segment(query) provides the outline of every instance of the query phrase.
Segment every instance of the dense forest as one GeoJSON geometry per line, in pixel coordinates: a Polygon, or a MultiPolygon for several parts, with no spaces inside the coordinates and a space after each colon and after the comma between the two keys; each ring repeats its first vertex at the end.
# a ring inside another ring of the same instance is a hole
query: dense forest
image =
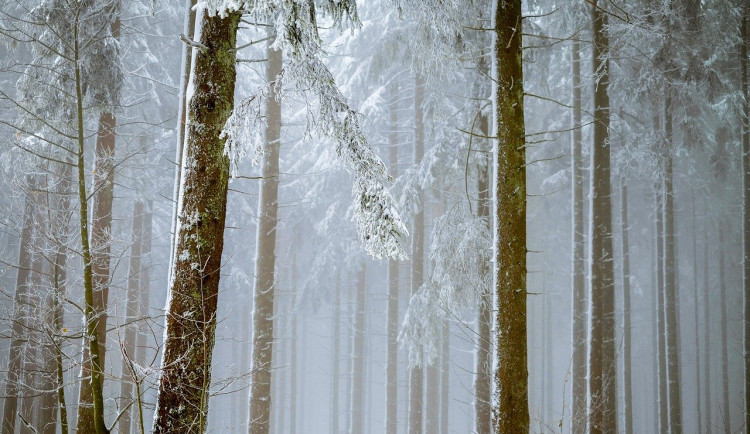
{"type": "Polygon", "coordinates": [[[683,433],[750,432],[750,2],[730,0],[2,0],[0,6],[0,428],[3,433],[350,433],[354,434],[683,433]]]}

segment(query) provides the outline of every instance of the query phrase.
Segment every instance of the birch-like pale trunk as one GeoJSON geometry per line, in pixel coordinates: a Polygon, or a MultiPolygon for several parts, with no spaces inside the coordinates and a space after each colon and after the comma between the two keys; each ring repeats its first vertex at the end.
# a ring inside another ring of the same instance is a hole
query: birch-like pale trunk
{"type": "Polygon", "coordinates": [[[281,104],[276,92],[280,88],[275,84],[282,69],[282,52],[271,48],[274,38],[270,38],[267,49],[266,81],[272,83],[266,105],[265,151],[263,155],[262,178],[260,183],[259,218],[257,232],[254,291],[252,362],[248,430],[249,434],[268,434],[271,420],[271,384],[273,352],[276,232],[278,211],[279,157],[281,122],[281,104]]]}

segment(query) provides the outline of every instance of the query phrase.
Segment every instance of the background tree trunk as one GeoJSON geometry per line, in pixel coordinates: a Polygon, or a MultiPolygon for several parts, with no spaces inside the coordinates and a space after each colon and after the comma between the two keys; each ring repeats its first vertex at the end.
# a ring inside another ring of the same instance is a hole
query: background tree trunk
{"type": "Polygon", "coordinates": [[[340,367],[340,330],[341,310],[340,271],[337,271],[334,287],[332,326],[332,372],[331,395],[331,434],[339,434],[339,392],[340,388],[339,384],[340,372],[339,365],[340,367]]]}
{"type": "Polygon", "coordinates": [[[750,20],[750,7],[744,3],[741,21],[740,68],[741,91],[744,98],[742,108],[742,130],[741,134],[742,146],[742,175],[743,209],[742,221],[743,235],[743,284],[744,306],[743,318],[744,324],[743,330],[744,346],[744,409],[745,419],[744,426],[750,430],[750,333],[748,329],[750,325],[750,93],[748,89],[748,20],[750,20]]]}
{"type": "MultiPolygon", "coordinates": [[[[387,313],[387,350],[385,374],[386,388],[386,434],[396,434],[398,425],[398,398],[397,394],[398,376],[398,345],[397,340],[399,325],[399,262],[389,258],[388,265],[388,285],[387,294],[388,298],[387,313]]],[[[395,81],[389,87],[390,98],[389,109],[389,163],[391,176],[395,179],[398,175],[398,100],[397,102],[399,86],[395,81]]]]}
{"type": "Polygon", "coordinates": [[[665,290],[664,253],[665,240],[664,239],[664,223],[663,219],[664,213],[663,196],[662,189],[663,185],[660,179],[657,188],[657,218],[656,222],[657,230],[657,303],[656,307],[657,311],[657,324],[658,346],[657,354],[658,362],[658,379],[659,429],[660,432],[667,432],[669,428],[668,417],[668,396],[667,379],[665,314],[664,297],[665,290]]]}
{"type": "Polygon", "coordinates": [[[624,432],[629,433],[633,432],[632,402],[631,359],[632,342],[631,335],[631,305],[630,282],[629,246],[628,239],[628,201],[627,182],[624,176],[620,179],[621,211],[621,225],[623,293],[623,349],[624,399],[624,432]]]}
{"type": "Polygon", "coordinates": [[[725,272],[726,274],[724,249],[726,248],[724,243],[725,239],[725,228],[726,224],[722,216],[719,221],[719,278],[720,282],[721,324],[721,351],[722,393],[722,403],[720,415],[724,428],[724,432],[731,433],[731,424],[729,400],[729,382],[728,343],[726,284],[725,272]]]}
{"type": "MultiPolygon", "coordinates": [[[[277,85],[272,85],[266,104],[266,114],[267,124],[265,134],[266,149],[263,158],[263,163],[259,202],[259,220],[257,232],[256,268],[254,288],[253,335],[250,400],[249,434],[268,434],[271,414],[271,383],[274,323],[275,254],[278,207],[278,187],[281,120],[281,105],[276,93],[277,85]]],[[[274,38],[270,38],[267,49],[266,79],[268,83],[275,83],[282,67],[282,52],[270,48],[274,38]]]]}
{"type": "Polygon", "coordinates": [[[188,124],[186,158],[183,162],[184,180],[177,250],[167,314],[167,327],[158,399],[153,431],[157,433],[176,432],[193,433],[205,431],[212,354],[215,335],[216,315],[229,171],[229,163],[224,151],[224,140],[218,136],[232,110],[236,72],[234,50],[240,13],[231,13],[225,18],[204,14],[200,41],[207,49],[197,51],[194,77],[195,93],[191,99],[188,124]]]}
{"type": "Polygon", "coordinates": [[[357,285],[353,335],[352,370],[351,398],[350,407],[351,418],[350,433],[360,433],[364,432],[364,415],[365,409],[364,405],[365,383],[365,356],[364,352],[366,319],[366,266],[363,261],[359,266],[357,273],[357,285]]]}
{"type": "Polygon", "coordinates": [[[494,16],[494,58],[497,77],[495,101],[497,142],[496,167],[496,217],[495,238],[496,266],[495,270],[496,294],[496,309],[497,363],[495,374],[494,400],[496,404],[494,421],[496,434],[529,432],[526,306],[527,298],[526,275],[526,179],[523,72],[522,63],[522,40],[520,28],[522,20],[521,0],[498,0],[495,5],[494,16]]]}

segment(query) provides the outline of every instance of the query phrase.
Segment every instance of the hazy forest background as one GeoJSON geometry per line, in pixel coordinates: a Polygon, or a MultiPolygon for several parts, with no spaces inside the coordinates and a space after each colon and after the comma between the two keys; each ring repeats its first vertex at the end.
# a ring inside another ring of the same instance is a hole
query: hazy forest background
{"type": "Polygon", "coordinates": [[[750,4],[737,0],[467,0],[5,0],[0,3],[0,391],[2,433],[200,433],[204,432],[305,433],[738,433],[750,427],[750,98],[748,83],[750,4]]]}

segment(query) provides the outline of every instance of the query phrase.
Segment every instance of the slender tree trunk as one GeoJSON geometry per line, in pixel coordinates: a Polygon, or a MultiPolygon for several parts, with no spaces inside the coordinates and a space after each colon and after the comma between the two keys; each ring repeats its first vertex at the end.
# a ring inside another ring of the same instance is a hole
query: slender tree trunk
{"type": "Polygon", "coordinates": [[[750,430],[750,333],[748,329],[750,325],[750,93],[748,89],[748,20],[750,20],[750,8],[746,3],[743,9],[741,29],[740,64],[741,83],[743,99],[742,139],[743,219],[743,284],[744,306],[743,318],[744,324],[743,330],[744,346],[744,407],[745,421],[744,426],[750,430]]]}
{"type": "MultiPolygon", "coordinates": [[[[423,195],[420,189],[417,199],[420,205],[420,211],[414,216],[412,236],[412,256],[411,261],[412,265],[411,276],[412,283],[411,292],[413,296],[423,284],[424,250],[424,206],[423,195]]],[[[409,434],[422,434],[423,430],[422,424],[423,418],[423,369],[417,365],[409,369],[409,388],[410,392],[409,407],[409,434]]],[[[422,77],[418,76],[415,81],[414,95],[415,139],[413,152],[414,163],[418,164],[422,161],[424,154],[424,130],[423,107],[424,97],[424,81],[422,77]]]]}
{"type": "Polygon", "coordinates": [[[142,242],[139,301],[138,308],[138,315],[140,320],[138,324],[138,332],[136,340],[136,350],[135,359],[138,364],[142,366],[150,366],[151,362],[148,357],[149,352],[154,352],[149,347],[148,333],[151,331],[148,322],[150,303],[149,304],[150,289],[150,269],[151,265],[150,261],[153,219],[153,204],[151,200],[146,200],[144,210],[144,216],[142,242]]]}
{"type": "Polygon", "coordinates": [[[295,306],[298,295],[297,282],[297,251],[292,249],[291,270],[291,280],[292,298],[290,304],[290,375],[290,399],[289,434],[296,434],[297,426],[297,368],[298,364],[297,343],[297,312],[295,306]]]}
{"type": "Polygon", "coordinates": [[[679,346],[679,301],[677,297],[676,243],[674,225],[675,216],[674,211],[672,120],[672,108],[671,97],[667,94],[664,105],[665,115],[665,132],[667,143],[667,149],[665,149],[665,195],[664,199],[665,227],[665,296],[667,343],[669,406],[669,421],[671,434],[678,434],[682,433],[681,406],[679,346]]]}
{"type": "Polygon", "coordinates": [[[654,232],[651,240],[652,242],[652,291],[653,289],[652,310],[653,315],[652,322],[652,350],[655,355],[652,359],[652,369],[653,375],[652,379],[653,395],[653,402],[657,404],[651,406],[653,409],[653,415],[652,419],[653,425],[653,432],[660,432],[660,391],[659,382],[660,378],[659,363],[659,332],[658,301],[658,296],[660,285],[658,278],[660,269],[658,265],[659,261],[659,257],[657,251],[659,243],[659,232],[658,223],[653,226],[654,232]]]}
{"type": "MultiPolygon", "coordinates": [[[[250,348],[250,323],[248,320],[250,317],[250,310],[249,303],[244,303],[242,314],[242,340],[240,360],[240,371],[243,378],[248,373],[250,362],[249,364],[250,348]]],[[[243,433],[243,430],[247,430],[247,411],[244,405],[240,405],[238,411],[239,411],[238,418],[238,431],[243,433]]]]}
{"type": "Polygon", "coordinates": [[[624,391],[624,411],[625,415],[624,424],[625,433],[629,433],[633,432],[632,400],[631,359],[632,342],[631,335],[631,305],[630,282],[629,250],[628,235],[628,197],[626,180],[623,175],[620,183],[621,209],[622,267],[623,283],[623,329],[624,391]]]}
{"type": "Polygon", "coordinates": [[[232,110],[236,72],[234,50],[240,13],[229,13],[227,17],[211,16],[204,12],[200,43],[206,47],[196,53],[194,81],[195,93],[191,98],[186,145],[186,158],[183,162],[184,179],[177,247],[168,307],[165,345],[162,363],[162,370],[153,431],[157,433],[175,432],[198,433],[205,431],[211,370],[211,362],[216,326],[216,312],[226,210],[229,166],[220,132],[232,110]]]}
{"type": "Polygon", "coordinates": [[[694,311],[694,332],[696,373],[696,404],[697,426],[697,431],[701,432],[703,426],[702,421],[701,390],[701,376],[700,367],[701,363],[700,356],[699,299],[698,268],[697,253],[697,233],[695,195],[694,189],[691,194],[692,210],[692,238],[693,244],[692,248],[693,252],[693,265],[694,311]]]}
{"type": "MultiPolygon", "coordinates": [[[[96,141],[93,180],[93,212],[91,224],[91,248],[94,300],[93,311],[99,349],[99,361],[101,372],[105,372],[107,312],[110,278],[110,252],[112,211],[114,183],[116,126],[116,116],[110,111],[100,114],[96,141]]],[[[88,384],[80,381],[77,432],[93,432],[96,428],[96,417],[93,413],[93,394],[88,384]]],[[[115,9],[111,15],[114,19],[111,26],[112,36],[118,40],[120,32],[120,1],[113,1],[111,7],[115,9]]],[[[91,370],[92,357],[84,349],[82,365],[82,378],[92,375],[91,370]]]]}
{"type": "Polygon", "coordinates": [[[339,384],[340,374],[340,348],[340,329],[341,311],[340,272],[337,270],[334,290],[332,324],[332,372],[331,395],[331,434],[339,434],[339,394],[340,388],[339,384]]]}
{"type": "MultiPolygon", "coordinates": [[[[259,220],[257,236],[256,265],[254,292],[253,331],[253,351],[251,373],[249,434],[268,434],[271,413],[271,390],[272,356],[273,352],[275,261],[276,235],[278,208],[278,188],[281,117],[281,105],[276,93],[277,85],[272,85],[266,105],[266,114],[267,124],[265,134],[266,148],[263,158],[262,176],[259,201],[259,220]]],[[[282,62],[282,55],[280,51],[272,49],[273,37],[267,46],[267,57],[266,78],[269,83],[275,82],[281,72],[282,62]]]]}
{"type": "Polygon", "coordinates": [[[719,225],[719,275],[720,283],[721,323],[721,350],[722,392],[722,403],[720,416],[723,422],[724,428],[724,432],[731,433],[731,423],[729,401],[728,351],[727,312],[725,265],[725,258],[724,254],[725,244],[725,228],[726,224],[723,218],[720,218],[719,225]]]}
{"type": "MultiPolygon", "coordinates": [[[[172,269],[175,259],[178,217],[180,211],[178,207],[180,200],[182,182],[182,163],[184,155],[185,145],[186,123],[188,98],[187,91],[191,76],[192,56],[194,48],[185,44],[182,48],[179,105],[178,110],[177,139],[175,155],[175,174],[173,194],[173,204],[171,226],[171,240],[169,278],[167,284],[171,285],[173,276],[172,269]]],[[[196,17],[195,7],[198,0],[183,0],[185,4],[183,30],[185,36],[191,40],[194,40],[196,17]]]]}
{"type": "Polygon", "coordinates": [[[444,317],[442,331],[442,341],[441,380],[441,398],[440,403],[441,407],[440,414],[441,418],[440,425],[440,434],[448,434],[449,430],[450,389],[450,378],[449,374],[450,368],[450,323],[448,319],[444,317]]]}
{"type": "Polygon", "coordinates": [[[668,421],[667,375],[665,327],[665,313],[664,298],[665,286],[664,282],[665,278],[664,267],[664,224],[663,220],[664,212],[662,185],[660,181],[657,187],[657,219],[656,223],[657,227],[657,292],[658,296],[656,308],[657,309],[658,359],[658,384],[659,394],[658,398],[659,408],[659,432],[667,432],[669,428],[668,421]]]}
{"type": "Polygon", "coordinates": [[[364,353],[366,310],[366,267],[363,261],[359,266],[357,274],[357,288],[354,320],[353,339],[352,366],[351,403],[350,411],[351,417],[350,433],[364,433],[364,393],[365,383],[364,379],[365,361],[364,353]]]}
{"type": "MultiPolygon", "coordinates": [[[[397,434],[398,420],[398,398],[397,394],[398,374],[398,347],[397,340],[399,324],[399,262],[390,258],[388,262],[388,286],[387,293],[388,297],[387,314],[387,350],[385,374],[386,378],[386,434],[397,434]]],[[[397,101],[399,87],[395,81],[389,88],[390,95],[389,114],[389,163],[391,174],[395,179],[398,175],[398,105],[397,101]]]]}
{"type": "Polygon", "coordinates": [[[30,191],[26,194],[19,247],[15,294],[14,299],[14,307],[6,382],[4,394],[4,410],[2,424],[2,432],[14,433],[17,419],[18,400],[21,390],[21,372],[27,318],[29,309],[28,300],[29,290],[28,286],[31,268],[31,245],[34,227],[35,194],[34,192],[37,188],[35,176],[27,175],[26,179],[30,191]]]}
{"type": "MultiPolygon", "coordinates": [[[[492,429],[491,387],[492,383],[492,338],[491,334],[492,320],[492,294],[490,286],[480,288],[481,292],[479,299],[477,322],[477,327],[475,363],[474,391],[475,429],[478,434],[490,434],[492,429]]],[[[491,227],[490,216],[490,176],[489,167],[491,158],[489,152],[486,152],[478,169],[477,185],[478,195],[478,217],[483,219],[488,227],[491,227]]],[[[488,116],[480,115],[479,124],[481,135],[489,136],[488,116]]],[[[481,265],[485,271],[489,271],[491,264],[487,263],[481,265]]]]}
{"type": "Polygon", "coordinates": [[[586,423],[586,378],[587,302],[585,282],[584,237],[584,210],[582,154],[581,105],[580,44],[577,38],[573,42],[572,54],[573,118],[572,157],[573,186],[572,190],[573,222],[573,252],[572,273],[573,336],[572,399],[571,426],[574,433],[581,433],[585,431],[586,423]]]}
{"type": "Polygon", "coordinates": [[[119,422],[119,434],[131,434],[131,416],[133,412],[132,404],[135,400],[133,393],[133,382],[139,380],[132,377],[128,368],[130,360],[135,360],[138,308],[140,287],[143,232],[144,208],[142,200],[136,200],[133,206],[131,246],[128,274],[128,282],[125,318],[125,329],[124,338],[121,344],[123,351],[122,373],[120,383],[120,410],[122,416],[119,422]]]}
{"type": "Polygon", "coordinates": [[[705,413],[706,421],[706,433],[711,434],[713,428],[711,415],[712,409],[711,389],[712,384],[711,379],[711,360],[712,354],[710,350],[710,301],[709,278],[709,270],[708,247],[709,240],[708,233],[704,233],[704,255],[703,259],[704,279],[704,349],[705,356],[704,369],[704,379],[706,386],[705,394],[706,402],[706,409],[705,413]]]}
{"type": "Polygon", "coordinates": [[[495,251],[496,255],[495,279],[496,285],[496,312],[497,362],[495,374],[494,402],[498,405],[494,410],[494,430],[496,434],[529,432],[526,308],[527,297],[526,278],[526,179],[523,72],[522,67],[522,13],[521,0],[497,0],[494,14],[494,58],[497,77],[495,100],[497,143],[495,187],[496,201],[495,251]]]}

